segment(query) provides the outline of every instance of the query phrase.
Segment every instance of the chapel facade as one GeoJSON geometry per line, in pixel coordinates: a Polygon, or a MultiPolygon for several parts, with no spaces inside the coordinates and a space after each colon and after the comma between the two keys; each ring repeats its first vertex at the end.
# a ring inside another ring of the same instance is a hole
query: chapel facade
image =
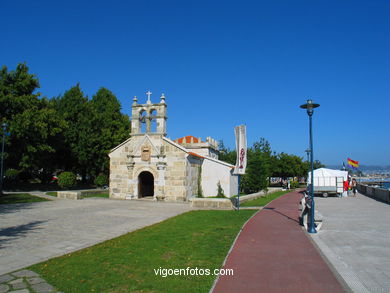
{"type": "Polygon", "coordinates": [[[159,103],[151,103],[151,93],[147,91],[147,100],[145,104],[139,104],[138,99],[134,97],[132,106],[131,129],[130,138],[111,150],[109,154],[110,162],[110,198],[121,199],[131,199],[150,198],[167,201],[186,201],[201,194],[205,197],[216,196],[219,183],[223,189],[225,196],[230,197],[237,194],[238,183],[237,178],[233,173],[234,166],[218,160],[218,143],[209,136],[204,142],[199,138],[188,136],[177,139],[173,141],[166,137],[167,133],[167,106],[164,94],[161,95],[159,103]]]}

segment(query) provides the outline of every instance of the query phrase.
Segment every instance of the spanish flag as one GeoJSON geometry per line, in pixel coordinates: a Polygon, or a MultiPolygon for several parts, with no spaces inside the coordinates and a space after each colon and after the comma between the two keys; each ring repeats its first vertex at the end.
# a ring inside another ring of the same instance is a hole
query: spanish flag
{"type": "Polygon", "coordinates": [[[359,162],[357,161],[351,160],[353,159],[348,158],[347,161],[348,165],[355,169],[357,169],[359,166],[359,162]]]}

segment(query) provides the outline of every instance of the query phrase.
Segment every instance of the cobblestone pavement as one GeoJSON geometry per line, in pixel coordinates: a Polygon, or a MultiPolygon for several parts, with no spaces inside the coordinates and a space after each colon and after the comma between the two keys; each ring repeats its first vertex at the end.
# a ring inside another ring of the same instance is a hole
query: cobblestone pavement
{"type": "Polygon", "coordinates": [[[12,273],[6,274],[0,276],[0,293],[57,293],[61,293],[54,288],[54,287],[49,284],[36,273],[32,271],[28,270],[21,270],[12,273]]]}
{"type": "Polygon", "coordinates": [[[341,198],[331,197],[326,198],[316,197],[316,207],[323,216],[323,225],[319,233],[310,235],[326,257],[349,286],[353,292],[357,292],[361,293],[368,292],[390,292],[390,205],[375,200],[360,194],[355,197],[345,197],[341,198]]]}
{"type": "Polygon", "coordinates": [[[192,209],[188,204],[155,202],[151,201],[131,201],[90,198],[81,200],[61,200],[33,203],[0,205],[0,275],[24,268],[30,265],[44,261],[51,258],[75,251],[161,221],[192,209]]]}

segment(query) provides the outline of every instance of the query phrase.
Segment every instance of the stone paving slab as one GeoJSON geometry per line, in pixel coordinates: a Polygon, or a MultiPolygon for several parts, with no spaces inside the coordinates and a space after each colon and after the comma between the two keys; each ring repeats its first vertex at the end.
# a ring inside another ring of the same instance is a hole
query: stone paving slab
{"type": "Polygon", "coordinates": [[[168,218],[191,210],[190,205],[183,203],[170,203],[146,201],[133,201],[88,198],[79,201],[65,200],[60,200],[44,202],[0,205],[0,275],[8,273],[54,257],[78,250],[164,220],[168,218]]]}
{"type": "Polygon", "coordinates": [[[28,270],[22,270],[20,271],[12,272],[12,273],[0,276],[0,293],[60,293],[54,287],[47,283],[44,279],[40,278],[38,274],[32,271],[28,270]]]}
{"type": "Polygon", "coordinates": [[[353,292],[390,292],[390,205],[375,200],[357,193],[357,197],[346,197],[338,198],[330,197],[326,198],[316,197],[316,208],[320,211],[323,216],[323,225],[318,234],[309,234],[325,256],[344,280],[353,292]]]}

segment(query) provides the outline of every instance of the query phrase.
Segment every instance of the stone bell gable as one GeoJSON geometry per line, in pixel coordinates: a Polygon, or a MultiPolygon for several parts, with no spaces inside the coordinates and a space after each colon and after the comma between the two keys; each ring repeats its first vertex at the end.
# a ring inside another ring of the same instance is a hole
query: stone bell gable
{"type": "Polygon", "coordinates": [[[149,90],[147,93],[147,102],[144,104],[138,104],[137,96],[133,98],[132,110],[131,129],[131,135],[134,136],[148,134],[167,136],[166,135],[167,106],[165,102],[165,96],[163,93],[160,98],[160,103],[151,103],[151,94],[152,94],[149,90]],[[142,127],[144,123],[144,132],[142,127]],[[155,122],[155,127],[152,126],[155,122]]]}

